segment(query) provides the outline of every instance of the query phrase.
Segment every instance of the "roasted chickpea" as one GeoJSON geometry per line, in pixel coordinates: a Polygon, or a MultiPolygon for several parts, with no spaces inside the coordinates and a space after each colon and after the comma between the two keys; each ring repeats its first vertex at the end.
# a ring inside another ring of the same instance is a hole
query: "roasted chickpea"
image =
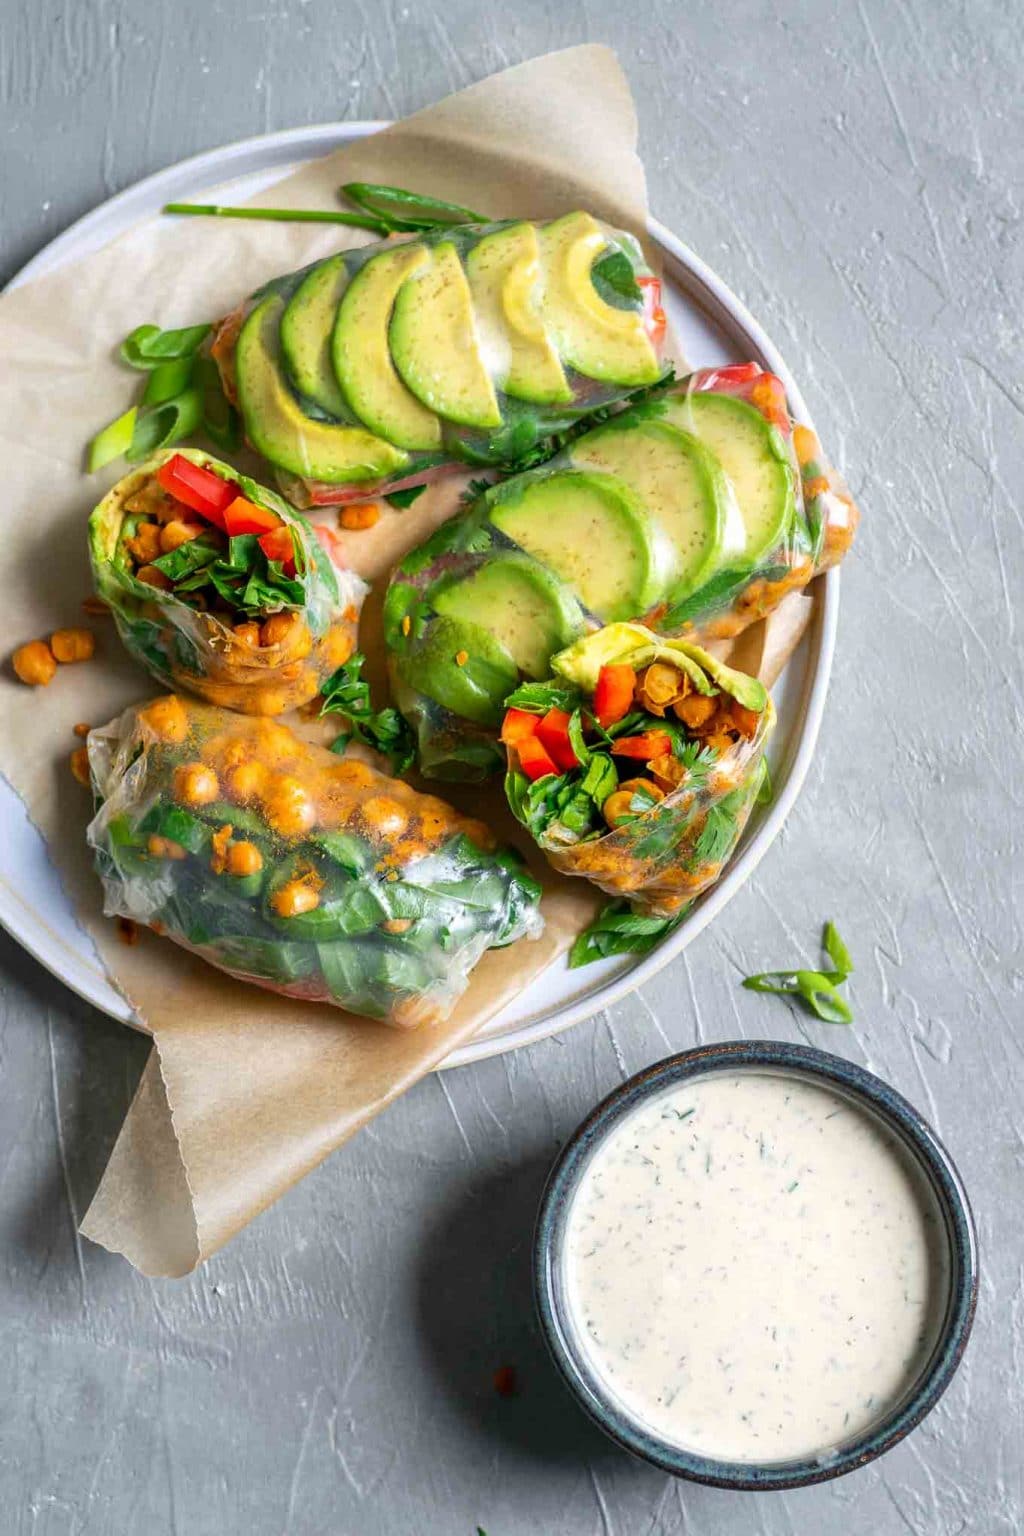
{"type": "Polygon", "coordinates": [[[227,872],[235,876],[244,877],[256,874],[263,868],[262,854],[256,845],[247,841],[232,842],[227,851],[226,860],[227,872]]]}
{"type": "Polygon", "coordinates": [[[197,806],[211,803],[217,799],[219,794],[219,784],[216,774],[209,766],[201,762],[192,762],[178,765],[173,776],[173,790],[175,798],[187,805],[197,806]]]}
{"type": "Polygon", "coordinates": [[[144,566],[158,558],[161,552],[161,536],[159,526],[154,522],[144,522],[138,526],[134,535],[125,540],[125,546],[132,556],[137,565],[144,566]]]}
{"type": "Polygon", "coordinates": [[[80,784],[88,787],[91,781],[90,776],[88,750],[84,745],[75,749],[70,756],[70,765],[73,775],[80,784]]]}
{"type": "Polygon", "coordinates": [[[184,742],[188,734],[188,720],[182,701],[175,695],[171,694],[154,700],[140,712],[139,718],[161,741],[177,744],[184,742]]]}
{"type": "Polygon", "coordinates": [[[269,719],[260,719],[253,732],[257,747],[257,754],[262,761],[272,763],[285,761],[293,755],[296,749],[296,743],[290,732],[284,727],[269,719]]]}
{"type": "Polygon", "coordinates": [[[299,614],[292,612],[275,613],[265,620],[260,628],[260,645],[264,648],[276,647],[291,640],[297,625],[302,623],[299,614]]]}
{"type": "Polygon", "coordinates": [[[169,859],[175,861],[185,860],[186,850],[182,845],[171,839],[156,835],[151,835],[147,842],[147,850],[152,857],[169,859]]]}
{"type": "Polygon", "coordinates": [[[328,632],[321,643],[320,651],[325,665],[333,671],[348,661],[354,650],[355,638],[351,630],[336,624],[328,632]]]}
{"type": "Polygon", "coordinates": [[[173,584],[163,571],[151,563],[141,567],[136,573],[137,580],[158,590],[170,590],[173,584]]]}
{"type": "Polygon", "coordinates": [[[297,837],[310,830],[316,823],[316,810],[312,800],[304,785],[296,778],[289,775],[279,775],[272,780],[264,796],[264,807],[267,820],[273,830],[285,838],[297,837]]]}
{"type": "Polygon", "coordinates": [[[397,935],[407,932],[412,925],[412,919],[392,919],[384,922],[381,926],[383,932],[392,935],[397,935]]]}
{"type": "Polygon", "coordinates": [[[319,893],[308,884],[298,879],[285,884],[272,896],[270,904],[278,916],[286,918],[302,914],[316,909],[320,902],[319,893]]]}
{"type": "Polygon", "coordinates": [[[338,513],[338,522],[341,527],[349,531],[359,531],[375,526],[382,514],[383,507],[379,500],[341,507],[338,513]]]}
{"type": "Polygon", "coordinates": [[[254,621],[236,623],[233,627],[233,633],[236,640],[241,644],[254,649],[260,646],[260,626],[254,621]]]}
{"type": "Polygon", "coordinates": [[[664,797],[664,792],[659,785],[646,778],[634,778],[623,782],[619,786],[620,791],[627,790],[632,794],[639,792],[646,794],[655,801],[661,801],[664,797]]]}
{"type": "Polygon", "coordinates": [[[160,553],[168,553],[197,538],[204,532],[204,524],[174,518],[161,528],[159,538],[160,553]]]}
{"type": "Polygon", "coordinates": [[[366,763],[354,758],[345,758],[333,768],[333,776],[340,782],[355,788],[362,788],[371,786],[376,780],[376,776],[373,771],[366,763]]]}
{"type": "Polygon", "coordinates": [[[225,777],[225,784],[228,792],[232,799],[240,801],[251,800],[260,794],[266,782],[267,770],[259,762],[247,761],[230,768],[225,777]]]}
{"type": "Polygon", "coordinates": [[[605,801],[602,807],[602,814],[608,826],[614,829],[636,814],[632,809],[633,789],[620,788],[611,794],[605,801]]]}
{"type": "Polygon", "coordinates": [[[698,731],[709,722],[716,712],[717,706],[716,698],[694,693],[673,705],[673,712],[691,731],[698,731]]]}
{"type": "Polygon", "coordinates": [[[366,825],[377,835],[384,838],[393,838],[402,834],[408,825],[409,818],[407,813],[395,798],[385,795],[373,795],[362,802],[360,809],[361,816],[366,825]]]}
{"type": "Polygon", "coordinates": [[[71,628],[55,631],[50,638],[50,648],[58,663],[72,663],[90,659],[95,653],[95,638],[90,630],[83,628],[71,628]]]}
{"type": "Polygon", "coordinates": [[[57,662],[47,643],[41,639],[25,643],[15,651],[12,658],[13,669],[20,680],[30,686],[46,686],[52,681],[57,669],[57,662]]]}
{"type": "Polygon", "coordinates": [[[477,819],[464,819],[459,824],[459,830],[463,833],[479,848],[485,851],[492,851],[497,845],[497,839],[489,827],[483,822],[477,819]]]}

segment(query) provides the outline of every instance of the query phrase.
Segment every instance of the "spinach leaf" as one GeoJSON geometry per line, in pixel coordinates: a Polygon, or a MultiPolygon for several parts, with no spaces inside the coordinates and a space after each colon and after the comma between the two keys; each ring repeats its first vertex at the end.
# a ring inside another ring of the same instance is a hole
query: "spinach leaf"
{"type": "Polygon", "coordinates": [[[574,968],[617,954],[645,954],[678,928],[689,910],[689,905],[670,918],[646,917],[633,913],[626,899],[617,899],[608,904],[597,919],[578,936],[570,951],[569,966],[574,968]]]}
{"type": "Polygon", "coordinates": [[[328,679],[322,688],[323,703],[320,710],[320,716],[336,713],[345,717],[347,724],[332,743],[332,751],[341,752],[353,738],[391,757],[392,772],[403,773],[415,762],[415,740],[410,726],[395,708],[389,707],[376,711],[372,708],[369,686],[360,674],[366,658],[358,651],[328,679]]]}

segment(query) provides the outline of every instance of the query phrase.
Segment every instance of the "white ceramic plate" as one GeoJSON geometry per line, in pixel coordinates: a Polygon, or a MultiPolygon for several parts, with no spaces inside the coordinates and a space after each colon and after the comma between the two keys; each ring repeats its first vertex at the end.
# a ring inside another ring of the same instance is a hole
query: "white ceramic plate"
{"type": "MultiPolygon", "coordinates": [[[[647,957],[599,962],[574,973],[564,961],[550,968],[469,1043],[452,1054],[444,1065],[459,1065],[507,1051],[565,1029],[643,983],[697,937],[746,881],[781,829],[809,768],[818,733],[829,679],[839,604],[839,573],[835,569],[816,583],[813,623],[774,692],[779,722],[770,756],[775,797],[767,811],[755,813],[726,875],[698,906],[684,926],[647,957]]],[[[224,203],[250,197],[292,169],[386,125],[372,122],[312,126],[254,138],[194,157],[151,176],[97,208],[48,245],[14,279],[12,287],[41,276],[98,249],[172,200],[202,200],[216,186],[224,203]]],[[[6,834],[0,842],[0,922],[26,949],[73,990],[116,1019],[132,1024],[132,1011],[109,982],[90,941],[79,928],[43,845],[11,788],[0,779],[0,818],[6,834]]],[[[685,245],[653,218],[649,229],[663,256],[666,306],[687,358],[695,366],[756,359],[783,379],[796,415],[810,423],[800,392],[773,343],[729,288],[685,245]]]]}

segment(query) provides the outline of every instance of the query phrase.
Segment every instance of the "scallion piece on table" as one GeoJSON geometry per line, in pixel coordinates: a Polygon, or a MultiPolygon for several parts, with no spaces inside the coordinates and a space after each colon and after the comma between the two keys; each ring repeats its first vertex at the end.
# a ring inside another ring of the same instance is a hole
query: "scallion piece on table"
{"type": "Polygon", "coordinates": [[[129,447],[125,452],[125,458],[130,463],[141,462],[159,450],[168,447],[186,437],[196,430],[202,418],[202,395],[196,387],[190,387],[175,398],[148,411],[137,418],[129,447]]]}
{"type": "Polygon", "coordinates": [[[749,990],[801,1000],[815,1016],[826,1022],[848,1024],[853,1022],[852,1010],[838,988],[854,970],[852,959],[833,922],[829,921],[824,928],[822,946],[834,966],[832,970],[796,969],[769,971],[745,977],[741,985],[749,990]]]}
{"type": "Polygon", "coordinates": [[[194,357],[185,356],[161,363],[149,372],[142,398],[142,406],[149,407],[161,405],[181,394],[190,384],[195,363],[194,357]]]}
{"type": "Polygon", "coordinates": [[[94,473],[115,459],[124,456],[132,442],[138,413],[137,407],[133,406],[104,428],[92,439],[87,452],[87,473],[94,473]]]}
{"type": "Polygon", "coordinates": [[[143,324],[131,332],[119,349],[122,360],[138,370],[153,370],[172,360],[192,358],[212,329],[207,323],[181,329],[163,330],[154,324],[143,324]]]}
{"type": "Polygon", "coordinates": [[[162,210],[165,214],[281,222],[325,223],[365,229],[383,236],[389,233],[392,226],[379,218],[341,211],[242,207],[227,205],[211,205],[184,203],[168,203],[162,210]]]}

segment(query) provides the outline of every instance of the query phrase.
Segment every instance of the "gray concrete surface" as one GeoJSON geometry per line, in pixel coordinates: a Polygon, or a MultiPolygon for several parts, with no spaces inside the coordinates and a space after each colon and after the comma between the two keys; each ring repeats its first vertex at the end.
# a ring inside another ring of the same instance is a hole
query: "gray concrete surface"
{"type": "Polygon", "coordinates": [[[563,1038],[421,1085],[188,1283],[151,1285],[74,1234],[144,1060],[145,1044],[82,1006],[5,939],[0,944],[3,1391],[0,1395],[0,1529],[22,1536],[475,1536],[836,1536],[1008,1536],[1024,1525],[1020,1375],[1024,1362],[1020,876],[1020,488],[1024,480],[1019,313],[1024,296],[1024,49],[1014,0],[859,0],[790,4],[499,0],[1,0],[0,18],[0,272],[6,276],[73,217],[150,170],[241,135],[309,121],[402,113],[529,54],[591,38],[616,45],[638,96],[653,209],[733,283],[784,349],[867,514],[844,585],[840,648],[821,750],[796,813],[754,880],[682,961],[634,997],[563,1038]],[[889,1458],[831,1487],[758,1498],[686,1487],[628,1460],[588,1426],[552,1376],[531,1319],[526,1268],[533,1210],[550,1157],[584,1111],[630,1071],[694,1040],[766,1035],[813,1040],[883,1072],[932,1117],[958,1158],[976,1204],[985,1270],[980,1315],[966,1364],[937,1413],[889,1458]],[[824,916],[836,916],[856,955],[856,1025],[848,1032],[796,1018],[782,1003],[738,991],[738,976],[810,951],[824,916]],[[503,1363],[517,1367],[520,1396],[498,1398],[491,1375],[503,1363]]]}

